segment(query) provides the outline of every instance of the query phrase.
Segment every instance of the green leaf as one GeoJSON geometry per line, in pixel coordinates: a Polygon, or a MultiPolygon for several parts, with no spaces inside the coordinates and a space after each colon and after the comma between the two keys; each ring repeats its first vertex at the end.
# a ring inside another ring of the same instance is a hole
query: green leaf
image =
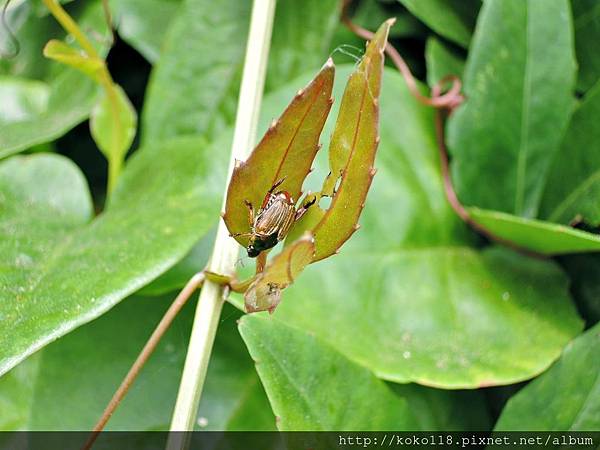
{"type": "MultiPolygon", "coordinates": [[[[43,49],[48,40],[54,38],[65,38],[65,33],[55,19],[49,15],[47,7],[40,0],[36,0],[40,5],[36,5],[34,1],[11,2],[6,11],[6,21],[14,35],[19,39],[19,54],[12,58],[6,57],[0,58],[0,74],[17,76],[40,80],[47,78],[50,72],[51,66],[58,66],[43,56],[43,49]]],[[[0,50],[2,54],[8,56],[14,53],[16,49],[6,30],[2,29],[0,33],[0,50]]],[[[86,15],[81,16],[82,8],[79,4],[70,10],[76,21],[81,21],[86,15]]],[[[93,0],[89,3],[96,3],[93,0]]]]}
{"type": "Polygon", "coordinates": [[[0,373],[4,372],[44,345],[102,314],[128,295],[146,284],[180,260],[198,239],[212,227],[212,219],[218,215],[221,194],[214,185],[225,176],[225,162],[200,139],[182,139],[144,148],[136,152],[122,175],[106,211],[89,223],[91,208],[88,193],[81,176],[65,158],[37,154],[30,157],[13,157],[0,165],[0,207],[3,211],[0,221],[0,266],[4,268],[0,285],[0,373]]]}
{"type": "Polygon", "coordinates": [[[93,110],[90,119],[90,125],[91,133],[98,147],[109,161],[122,161],[130,147],[135,136],[137,125],[137,114],[127,95],[120,86],[113,84],[111,91],[107,92],[105,88],[102,97],[93,110]]]}
{"type": "Polygon", "coordinates": [[[427,38],[425,54],[427,69],[427,82],[429,86],[433,86],[445,77],[449,75],[454,75],[461,78],[464,70],[465,62],[464,58],[456,51],[445,44],[440,40],[434,37],[427,38]]]}
{"type": "MultiPolygon", "coordinates": [[[[316,243],[315,261],[323,259],[337,252],[356,230],[358,219],[362,211],[375,171],[373,166],[379,141],[378,129],[379,121],[379,98],[383,73],[384,53],[389,30],[395,20],[391,19],[383,23],[370,43],[360,63],[347,82],[329,148],[329,160],[330,172],[324,182],[320,195],[332,198],[330,207],[323,214],[318,223],[311,228],[316,243]]],[[[315,210],[321,209],[319,205],[314,205],[315,210]]]]}
{"type": "Polygon", "coordinates": [[[496,431],[515,430],[563,431],[597,431],[600,427],[600,353],[600,323],[580,336],[566,347],[559,361],[546,372],[529,384],[508,401],[495,428],[496,431]]]}
{"type": "Polygon", "coordinates": [[[50,141],[61,136],[88,117],[96,101],[98,90],[94,82],[83,75],[76,72],[72,69],[67,70],[50,83],[45,85],[44,89],[49,95],[46,107],[39,114],[31,115],[21,120],[0,121],[0,159],[35,145],[50,141]],[[72,86],[77,86],[76,90],[72,86]]]}
{"type": "MultiPolygon", "coordinates": [[[[10,63],[8,61],[0,63],[0,73],[8,73],[25,77],[20,79],[23,83],[38,82],[43,83],[47,101],[39,104],[40,108],[35,110],[36,114],[21,116],[17,121],[13,115],[7,120],[0,115],[0,159],[36,145],[56,139],[87,118],[96,102],[99,88],[85,75],[72,68],[46,59],[42,54],[42,48],[50,38],[64,38],[64,33],[55,23],[55,19],[50,16],[39,18],[35,12],[33,6],[27,2],[15,9],[15,14],[23,14],[22,25],[13,29],[22,45],[21,54],[10,63]]],[[[98,38],[94,41],[100,54],[104,55],[108,50],[109,36],[102,10],[101,0],[93,0],[74,5],[73,16],[81,27],[98,38]]],[[[0,105],[7,101],[2,97],[0,105]]],[[[3,84],[7,79],[1,79],[3,84]]]]}
{"type": "Polygon", "coordinates": [[[600,224],[600,206],[598,200],[600,193],[600,146],[598,142],[600,135],[597,125],[600,118],[600,81],[586,95],[574,113],[570,124],[566,132],[561,148],[554,161],[547,181],[541,207],[540,215],[548,220],[563,223],[569,223],[574,220],[579,221],[583,220],[594,225],[600,224]]]}
{"type": "Polygon", "coordinates": [[[571,0],[573,12],[575,39],[575,45],[579,70],[577,86],[578,89],[584,91],[593,86],[600,78],[600,57],[597,52],[596,43],[600,38],[600,9],[596,0],[571,0]]]}
{"type": "Polygon", "coordinates": [[[245,308],[248,313],[268,310],[271,314],[275,310],[281,299],[282,291],[293,283],[306,266],[312,262],[315,254],[315,242],[313,237],[309,232],[290,245],[286,246],[281,252],[272,259],[263,272],[259,273],[244,294],[245,308]]]}
{"type": "Polygon", "coordinates": [[[113,15],[114,24],[118,27],[119,36],[144,56],[149,62],[154,63],[158,60],[165,36],[162,31],[168,28],[182,2],[181,0],[111,0],[110,4],[113,15]]]}
{"type": "Polygon", "coordinates": [[[139,295],[152,296],[162,295],[183,287],[190,279],[195,274],[205,268],[213,248],[216,234],[216,227],[213,227],[210,231],[197,242],[183,259],[182,259],[174,266],[144,287],[138,293],[139,295]]]}
{"type": "Polygon", "coordinates": [[[572,93],[575,77],[571,16],[567,0],[491,0],[484,3],[468,58],[464,81],[466,101],[450,118],[448,125],[448,141],[453,160],[452,164],[453,178],[460,199],[467,205],[506,212],[526,217],[536,217],[551,161],[558,149],[574,105],[572,93]]]}
{"type": "Polygon", "coordinates": [[[544,221],[524,218],[496,211],[482,210],[478,208],[468,208],[469,213],[473,219],[497,236],[504,238],[522,247],[542,254],[553,255],[594,251],[600,251],[600,236],[573,228],[544,221]]]}
{"type": "MultiPolygon", "coordinates": [[[[0,404],[7,407],[0,409],[0,430],[88,430],[92,428],[132,363],[173,298],[169,296],[162,298],[129,298],[102,317],[53,343],[0,378],[0,404]]],[[[211,358],[203,400],[198,413],[206,430],[232,430],[244,425],[238,421],[249,417],[256,429],[274,428],[274,418],[251,361],[237,333],[236,320],[240,313],[226,307],[211,358]]],[[[193,316],[193,306],[191,301],[174,322],[125,398],[108,424],[108,430],[124,430],[155,431],[168,429],[184,359],[193,316]]]]}
{"type": "Polygon", "coordinates": [[[6,124],[28,120],[37,116],[41,113],[47,110],[50,92],[48,85],[42,82],[17,77],[5,76],[0,76],[0,122],[6,124]]]}
{"type": "Polygon", "coordinates": [[[161,55],[152,72],[148,87],[142,116],[143,142],[152,143],[171,137],[195,134],[203,134],[209,137],[215,136],[227,124],[233,121],[238,86],[245,46],[244,37],[247,31],[250,2],[235,0],[184,0],[166,33],[161,55]]]}
{"type": "MultiPolygon", "coordinates": [[[[446,388],[473,388],[484,385],[507,384],[533,377],[547,368],[558,357],[565,344],[582,329],[582,324],[568,294],[568,279],[554,262],[526,257],[500,248],[478,249],[472,245],[475,240],[447,203],[444,193],[434,129],[434,110],[420,104],[410,95],[402,78],[393,70],[385,70],[381,97],[380,130],[381,140],[377,163],[379,169],[361,217],[362,227],[344,247],[339,255],[307,268],[292,286],[286,290],[286,297],[272,317],[322,338],[350,359],[368,368],[378,377],[397,382],[414,382],[446,388]]],[[[271,100],[286,96],[265,98],[265,115],[272,110],[271,100]]],[[[338,78],[343,78],[353,67],[338,67],[338,78]]],[[[328,169],[320,166],[315,173],[327,173],[328,169]]],[[[340,96],[340,86],[335,86],[334,96],[340,96]]]]}
{"type": "Polygon", "coordinates": [[[240,332],[249,349],[276,416],[278,428],[283,431],[317,430],[436,430],[476,429],[486,426],[487,418],[483,403],[478,395],[438,391],[415,386],[394,386],[384,383],[363,367],[351,361],[316,336],[273,319],[269,320],[261,315],[243,316],[239,326],[240,332]],[[463,416],[451,415],[450,411],[459,401],[468,399],[475,414],[463,416]]]}
{"type": "Polygon", "coordinates": [[[44,48],[43,52],[44,56],[75,68],[88,76],[98,83],[101,83],[101,74],[104,64],[103,60],[88,55],[83,51],[72,47],[62,41],[53,39],[48,42],[44,48]]]}
{"type": "MultiPolygon", "coordinates": [[[[245,162],[238,162],[235,167],[228,187],[225,210],[224,220],[231,234],[247,233],[251,230],[248,218],[248,209],[244,201],[249,201],[257,212],[271,187],[279,181],[284,180],[278,189],[289,193],[296,202],[301,194],[302,185],[310,170],[319,147],[319,139],[333,101],[331,97],[335,69],[332,61],[328,60],[321,70],[307,86],[296,94],[279,119],[273,122],[259,143],[245,162]]],[[[245,247],[248,240],[248,236],[237,236],[236,240],[245,247]]]]}
{"type": "MultiPolygon", "coordinates": [[[[232,0],[218,0],[210,2],[203,0],[184,0],[166,34],[160,58],[152,72],[142,117],[143,142],[151,142],[168,137],[200,133],[212,141],[223,129],[233,124],[237,102],[237,95],[242,68],[251,2],[232,0]]],[[[337,0],[278,0],[273,28],[270,61],[267,71],[266,90],[288,83],[294,77],[311,70],[317,71],[331,51],[332,29],[337,22],[337,0]]],[[[131,2],[141,0],[117,0],[131,2]]]]}
{"type": "Polygon", "coordinates": [[[318,69],[328,57],[331,51],[330,45],[335,29],[339,25],[340,5],[339,0],[306,0],[299,2],[295,0],[279,0],[276,7],[275,18],[269,60],[265,90],[270,91],[282,85],[314,68],[318,69]]]}
{"type": "Polygon", "coordinates": [[[461,45],[466,48],[469,44],[477,15],[480,7],[480,0],[399,0],[407,9],[437,33],[461,45]]]}

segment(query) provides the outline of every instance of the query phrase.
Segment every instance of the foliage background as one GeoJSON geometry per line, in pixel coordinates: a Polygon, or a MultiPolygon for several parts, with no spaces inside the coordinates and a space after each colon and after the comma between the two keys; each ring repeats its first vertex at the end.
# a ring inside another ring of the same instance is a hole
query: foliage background
{"type": "MultiPolygon", "coordinates": [[[[454,181],[460,198],[487,227],[554,257],[533,259],[474,235],[455,215],[445,200],[433,124],[434,111],[416,102],[393,67],[386,68],[381,99],[381,142],[377,160],[378,173],[361,220],[362,228],[337,257],[311,267],[286,294],[276,314],[245,316],[230,305],[223,312],[198,417],[201,429],[489,430],[493,429],[600,430],[600,318],[598,241],[598,139],[600,58],[594,48],[600,33],[600,12],[594,0],[363,0],[352,3],[354,21],[373,31],[387,16],[399,18],[390,36],[426,89],[447,73],[462,75],[467,101],[450,119],[447,127],[454,181]],[[578,214],[583,219],[576,232],[567,226],[578,214]]],[[[0,429],[90,429],[176,291],[206,261],[219,212],[251,2],[235,0],[112,0],[110,4],[118,37],[110,50],[108,32],[99,0],[62,2],[102,53],[108,52],[108,68],[139,111],[139,129],[123,175],[108,202],[105,198],[107,164],[91,138],[87,119],[98,97],[98,88],[82,74],[41,56],[46,41],[65,36],[39,0],[15,1],[7,17],[22,46],[18,57],[0,61],[0,328],[0,429]]],[[[365,44],[339,24],[339,3],[335,0],[278,1],[260,133],[332,53],[337,65],[335,99],[341,98],[343,84],[354,64],[365,44]]],[[[194,304],[183,311],[109,425],[109,429],[159,430],[168,428],[190,329],[194,304]]],[[[325,152],[321,152],[314,176],[318,181],[326,169],[325,152]]],[[[9,54],[12,44],[2,28],[2,51],[9,54]]],[[[323,135],[325,146],[332,129],[329,123],[323,135]]]]}

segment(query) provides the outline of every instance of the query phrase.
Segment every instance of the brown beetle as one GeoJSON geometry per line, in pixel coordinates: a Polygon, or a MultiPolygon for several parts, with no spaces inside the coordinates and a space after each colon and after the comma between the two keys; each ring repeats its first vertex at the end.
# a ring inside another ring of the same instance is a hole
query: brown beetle
{"type": "Polygon", "coordinates": [[[311,205],[315,203],[315,197],[298,209],[296,209],[295,203],[288,191],[274,191],[284,182],[285,177],[273,185],[267,193],[257,214],[255,214],[252,203],[246,200],[245,203],[248,208],[248,218],[251,229],[251,233],[240,233],[231,236],[249,236],[249,241],[247,247],[247,253],[249,257],[253,258],[258,256],[261,252],[272,248],[286,237],[292,225],[303,216],[311,205]]]}

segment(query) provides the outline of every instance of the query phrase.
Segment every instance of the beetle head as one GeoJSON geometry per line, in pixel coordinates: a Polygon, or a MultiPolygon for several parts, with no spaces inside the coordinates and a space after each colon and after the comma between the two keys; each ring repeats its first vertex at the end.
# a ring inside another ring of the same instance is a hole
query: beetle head
{"type": "Polygon", "coordinates": [[[261,251],[256,248],[255,247],[251,242],[247,247],[247,251],[248,257],[252,258],[257,257],[260,253],[261,251]]]}

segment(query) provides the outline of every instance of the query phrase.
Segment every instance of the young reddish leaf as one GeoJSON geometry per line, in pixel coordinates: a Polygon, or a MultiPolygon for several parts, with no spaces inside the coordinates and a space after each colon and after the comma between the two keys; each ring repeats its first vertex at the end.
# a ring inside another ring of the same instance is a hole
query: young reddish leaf
{"type": "MultiPolygon", "coordinates": [[[[249,201],[256,210],[260,207],[268,191],[278,180],[285,179],[279,189],[289,192],[294,200],[298,200],[304,180],[308,174],[319,147],[319,138],[333,101],[331,95],[335,68],[330,58],[318,74],[304,89],[300,90],[279,119],[274,122],[250,156],[246,162],[237,162],[228,188],[224,218],[225,222],[231,234],[245,233],[249,232],[248,211],[245,201],[249,201]]],[[[240,236],[235,237],[242,246],[247,244],[247,237],[240,236]]]]}
{"type": "Polygon", "coordinates": [[[390,26],[394,23],[394,19],[389,19],[380,27],[372,41],[368,44],[366,52],[357,68],[349,78],[342,100],[338,117],[331,141],[329,153],[330,173],[324,183],[320,196],[333,196],[330,208],[324,211],[315,204],[298,225],[298,229],[289,234],[291,238],[306,229],[310,229],[315,237],[316,247],[315,262],[334,254],[358,227],[357,223],[375,172],[373,165],[379,139],[378,132],[378,105],[383,69],[384,51],[390,26]]]}
{"type": "Polygon", "coordinates": [[[76,68],[97,82],[101,83],[101,73],[104,63],[101,59],[88,56],[85,52],[78,50],[59,40],[51,39],[45,46],[43,50],[44,56],[48,58],[76,68]]]}
{"type": "Polygon", "coordinates": [[[249,313],[268,310],[271,314],[279,303],[281,299],[281,291],[291,284],[305,267],[312,262],[315,251],[315,245],[313,236],[309,233],[305,233],[301,238],[284,248],[284,250],[274,258],[264,271],[258,274],[247,290],[244,295],[246,311],[249,313]]]}

